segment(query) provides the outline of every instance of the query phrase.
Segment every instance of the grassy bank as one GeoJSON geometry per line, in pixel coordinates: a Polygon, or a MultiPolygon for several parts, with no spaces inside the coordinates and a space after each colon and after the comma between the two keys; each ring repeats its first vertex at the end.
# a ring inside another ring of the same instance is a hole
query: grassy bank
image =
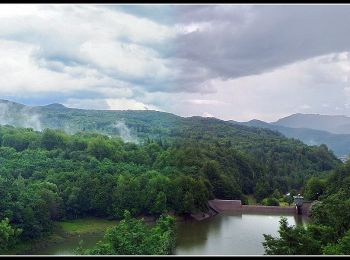
{"type": "Polygon", "coordinates": [[[58,243],[64,240],[65,238],[73,236],[81,235],[89,233],[97,233],[104,232],[107,228],[115,226],[118,222],[114,220],[108,220],[100,218],[89,217],[80,219],[60,221],[56,222],[54,227],[51,233],[39,239],[35,239],[26,241],[18,244],[6,253],[6,255],[13,255],[26,254],[38,248],[42,248],[50,244],[58,243]]]}
{"type": "Polygon", "coordinates": [[[118,222],[115,220],[109,220],[97,218],[89,217],[90,218],[85,218],[73,220],[60,221],[56,223],[56,232],[62,233],[68,235],[75,235],[88,233],[92,233],[104,231],[108,228],[111,227],[115,226],[118,222]]]}

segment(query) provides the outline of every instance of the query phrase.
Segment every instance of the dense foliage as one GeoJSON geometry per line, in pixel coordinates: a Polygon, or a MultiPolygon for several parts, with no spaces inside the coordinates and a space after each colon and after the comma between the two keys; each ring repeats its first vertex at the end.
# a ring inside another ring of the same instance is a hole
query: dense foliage
{"type": "Polygon", "coordinates": [[[169,114],[150,111],[93,111],[75,110],[54,106],[47,109],[46,117],[64,128],[67,122],[84,130],[71,135],[61,130],[46,129],[40,133],[29,128],[17,128],[9,126],[0,126],[0,221],[8,218],[12,228],[23,230],[18,236],[19,241],[39,237],[51,231],[55,220],[95,216],[111,218],[122,218],[125,210],[129,210],[132,216],[143,215],[161,216],[165,211],[177,214],[187,214],[207,210],[207,201],[214,198],[247,200],[246,195],[253,195],[258,202],[277,203],[272,199],[267,199],[273,194],[284,194],[292,189],[300,190],[307,179],[313,176],[325,175],[340,163],[326,146],[307,146],[296,140],[288,139],[273,131],[243,126],[236,126],[220,120],[207,118],[182,118],[169,114]],[[126,124],[139,138],[139,144],[122,141],[116,129],[112,130],[108,127],[103,128],[101,120],[110,121],[117,113],[125,119],[126,124]],[[110,137],[86,130],[100,130],[109,133],[110,137]]]}
{"type": "Polygon", "coordinates": [[[306,227],[302,226],[288,226],[286,219],[282,219],[280,224],[279,237],[275,238],[270,235],[264,235],[265,239],[264,246],[267,254],[279,254],[286,255],[290,254],[317,255],[325,254],[340,255],[346,255],[350,253],[350,160],[346,164],[338,168],[330,175],[321,179],[315,178],[310,179],[305,187],[305,193],[308,199],[319,199],[311,206],[311,211],[312,223],[306,227]]]}
{"type": "Polygon", "coordinates": [[[103,241],[99,241],[96,246],[90,249],[84,250],[82,248],[78,248],[77,253],[81,255],[168,255],[172,254],[175,248],[175,219],[174,217],[162,215],[152,227],[150,225],[143,222],[143,220],[139,220],[132,218],[130,212],[126,210],[124,213],[124,219],[118,223],[115,227],[107,229],[103,241]]]}
{"type": "Polygon", "coordinates": [[[21,229],[13,228],[9,222],[9,220],[10,219],[6,218],[1,221],[0,222],[0,252],[2,252],[6,250],[15,243],[18,236],[22,231],[21,229]]]}

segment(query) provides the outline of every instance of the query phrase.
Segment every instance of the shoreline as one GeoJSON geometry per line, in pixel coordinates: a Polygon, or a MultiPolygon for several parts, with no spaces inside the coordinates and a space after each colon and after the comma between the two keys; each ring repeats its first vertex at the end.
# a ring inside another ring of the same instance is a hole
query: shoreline
{"type": "MultiPolygon", "coordinates": [[[[65,239],[77,236],[91,234],[91,235],[104,233],[106,229],[118,224],[119,220],[109,220],[102,218],[88,217],[72,220],[64,220],[55,223],[55,226],[51,233],[46,235],[39,239],[29,240],[17,245],[7,253],[11,255],[27,255],[31,251],[45,247],[50,244],[54,244],[59,243],[65,239]]],[[[169,212],[168,214],[174,217],[177,223],[189,221],[203,221],[214,217],[219,214],[225,213],[258,214],[265,214],[267,215],[281,213],[291,215],[297,215],[294,207],[268,206],[256,205],[242,205],[240,200],[221,200],[216,199],[208,201],[208,211],[195,213],[188,215],[177,215],[173,212],[169,212]]],[[[141,215],[135,218],[142,220],[148,224],[154,224],[157,218],[155,216],[141,215]]],[[[307,216],[307,214],[303,214],[302,215],[307,216]]],[[[310,206],[308,203],[308,209],[310,206]]]]}
{"type": "MultiPolygon", "coordinates": [[[[0,254],[0,256],[13,255],[34,255],[30,252],[37,251],[50,245],[61,243],[64,240],[76,237],[88,235],[97,235],[104,234],[107,228],[115,226],[121,220],[114,219],[110,219],[94,217],[85,217],[72,220],[65,220],[57,221],[54,226],[52,232],[47,234],[43,235],[43,237],[24,241],[16,245],[3,255],[0,254]]],[[[144,222],[151,225],[155,223],[157,217],[153,216],[139,215],[141,216],[135,217],[140,220],[143,219],[144,222]]],[[[168,213],[175,218],[177,223],[186,221],[191,217],[185,216],[175,215],[172,213],[168,213]]]]}

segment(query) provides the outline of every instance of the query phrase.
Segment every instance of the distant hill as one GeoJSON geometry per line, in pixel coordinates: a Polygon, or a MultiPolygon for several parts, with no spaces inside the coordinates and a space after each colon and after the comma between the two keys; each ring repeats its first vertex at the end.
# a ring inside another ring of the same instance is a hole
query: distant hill
{"type": "Polygon", "coordinates": [[[232,124],[233,121],[225,121],[214,118],[209,118],[196,116],[185,118],[170,113],[148,110],[92,110],[69,108],[61,104],[52,104],[44,106],[28,106],[5,100],[0,100],[0,124],[34,128],[36,130],[42,130],[46,128],[61,129],[69,133],[73,133],[81,131],[94,131],[109,135],[118,135],[129,141],[133,139],[144,140],[148,138],[156,139],[163,138],[193,138],[199,140],[208,140],[232,138],[231,143],[247,144],[247,140],[258,142],[263,142],[266,140],[277,140],[285,138],[282,134],[288,137],[297,138],[310,145],[325,143],[334,149],[337,155],[347,153],[350,146],[345,140],[349,136],[343,136],[342,143],[344,147],[339,148],[338,137],[326,132],[318,131],[307,129],[296,129],[274,125],[258,120],[253,120],[249,122],[232,124]]]}
{"type": "MultiPolygon", "coordinates": [[[[284,123],[290,125],[294,122],[295,127],[303,123],[302,118],[309,118],[315,115],[294,115],[279,120],[273,123],[269,123],[258,120],[254,120],[247,122],[224,121],[214,118],[205,118],[197,116],[185,118],[170,113],[148,110],[87,110],[83,109],[69,108],[57,103],[44,106],[27,106],[6,100],[0,100],[0,124],[33,128],[36,130],[42,130],[46,128],[61,129],[69,133],[73,133],[81,131],[94,131],[108,135],[118,135],[126,141],[137,142],[145,140],[148,138],[154,139],[167,138],[187,138],[185,132],[191,133],[191,138],[208,139],[215,137],[223,138],[231,136],[236,143],[241,142],[243,138],[237,138],[237,136],[247,138],[251,140],[257,140],[260,138],[281,138],[282,134],[289,138],[296,138],[308,145],[315,145],[326,144],[338,156],[344,156],[350,153],[350,135],[342,134],[334,134],[324,131],[305,128],[296,128],[283,126],[278,124],[284,123]],[[254,128],[257,127],[273,131],[264,131],[254,128]],[[241,126],[232,127],[231,122],[241,126]]],[[[314,118],[323,118],[321,115],[314,118]]],[[[324,118],[333,118],[327,116],[324,118]]],[[[339,120],[340,117],[334,117],[339,120]]]]}
{"type": "Polygon", "coordinates": [[[69,133],[73,133],[81,131],[94,131],[109,135],[134,135],[143,136],[147,133],[147,136],[154,137],[167,132],[166,128],[168,128],[174,125],[178,125],[182,118],[169,113],[147,110],[119,110],[115,111],[111,110],[89,110],[69,108],[61,104],[52,104],[44,106],[27,106],[5,100],[0,100],[0,124],[32,128],[36,130],[42,130],[46,128],[60,129],[69,133]]]}
{"type": "Polygon", "coordinates": [[[289,127],[296,128],[306,128],[325,131],[332,133],[339,134],[350,134],[350,117],[339,115],[330,115],[308,114],[302,114],[294,114],[284,118],[280,119],[272,124],[276,125],[289,127]]]}
{"type": "MultiPolygon", "coordinates": [[[[146,110],[89,110],[68,108],[59,104],[53,104],[45,106],[24,106],[19,104],[0,101],[1,112],[0,117],[1,124],[6,124],[40,130],[47,128],[60,129],[73,134],[79,132],[79,135],[88,136],[95,132],[111,136],[118,136],[128,143],[150,144],[155,143],[167,150],[162,161],[167,160],[168,170],[172,172],[174,166],[178,165],[185,168],[187,172],[198,173],[195,161],[201,161],[204,157],[197,151],[201,150],[211,160],[216,160],[223,166],[237,163],[237,169],[225,172],[226,178],[237,178],[237,185],[242,185],[242,190],[247,193],[252,193],[257,181],[262,182],[257,186],[266,185],[273,188],[282,187],[283,192],[292,187],[298,190],[308,177],[326,174],[342,162],[325,146],[308,146],[299,140],[288,138],[279,132],[262,127],[254,127],[217,119],[196,116],[184,118],[170,113],[146,110]]],[[[131,150],[136,148],[131,144],[126,147],[131,150]]],[[[10,130],[12,127],[3,127],[10,130]]],[[[258,121],[255,123],[264,124],[258,121]]]]}
{"type": "Polygon", "coordinates": [[[272,130],[277,131],[289,138],[295,138],[300,140],[308,145],[318,145],[325,144],[339,157],[343,157],[350,154],[350,134],[336,134],[325,131],[307,128],[298,128],[282,126],[277,124],[281,119],[274,123],[268,123],[263,121],[257,120],[253,120],[246,122],[242,122],[230,121],[230,122],[243,125],[255,127],[264,128],[272,130]]]}

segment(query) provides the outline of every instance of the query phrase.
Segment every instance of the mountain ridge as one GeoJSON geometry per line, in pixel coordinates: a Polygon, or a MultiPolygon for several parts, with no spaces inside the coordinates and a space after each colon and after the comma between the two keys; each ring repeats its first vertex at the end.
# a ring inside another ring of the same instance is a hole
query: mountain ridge
{"type": "Polygon", "coordinates": [[[298,114],[293,114],[286,117],[280,119],[274,122],[271,122],[271,124],[289,127],[298,128],[306,128],[318,130],[323,130],[331,133],[338,134],[350,134],[350,117],[343,115],[330,115],[312,114],[308,114],[296,113],[298,114]]]}
{"type": "MultiPolygon", "coordinates": [[[[273,123],[268,123],[261,120],[255,119],[245,122],[239,122],[231,120],[224,120],[213,117],[211,118],[198,116],[184,117],[171,113],[153,110],[94,110],[74,108],[70,108],[58,103],[55,103],[42,106],[28,106],[18,103],[6,100],[0,100],[0,104],[9,105],[7,118],[2,118],[0,113],[0,123],[32,128],[39,130],[46,128],[62,129],[69,133],[74,133],[80,131],[97,131],[109,135],[119,134],[124,131],[130,135],[155,138],[162,136],[171,136],[176,133],[182,135],[181,130],[184,129],[200,127],[201,130],[210,131],[210,126],[214,124],[218,124],[224,127],[231,125],[241,125],[249,128],[236,128],[236,131],[244,131],[253,132],[258,130],[251,129],[250,127],[269,130],[289,138],[294,138],[303,142],[308,145],[318,145],[325,144],[339,156],[343,156],[350,153],[350,135],[342,134],[334,134],[326,131],[306,128],[294,128],[276,124],[277,121],[273,123]],[[9,118],[16,118],[10,121],[9,118]]],[[[226,133],[220,133],[222,136],[226,133]]]]}
{"type": "Polygon", "coordinates": [[[305,128],[289,127],[272,123],[268,123],[260,120],[252,120],[245,122],[239,122],[230,120],[232,123],[245,125],[254,127],[265,128],[282,133],[284,135],[289,138],[295,138],[303,142],[308,145],[318,145],[325,144],[332,150],[333,150],[338,157],[346,157],[350,152],[350,134],[336,134],[326,131],[317,129],[305,128]]]}

